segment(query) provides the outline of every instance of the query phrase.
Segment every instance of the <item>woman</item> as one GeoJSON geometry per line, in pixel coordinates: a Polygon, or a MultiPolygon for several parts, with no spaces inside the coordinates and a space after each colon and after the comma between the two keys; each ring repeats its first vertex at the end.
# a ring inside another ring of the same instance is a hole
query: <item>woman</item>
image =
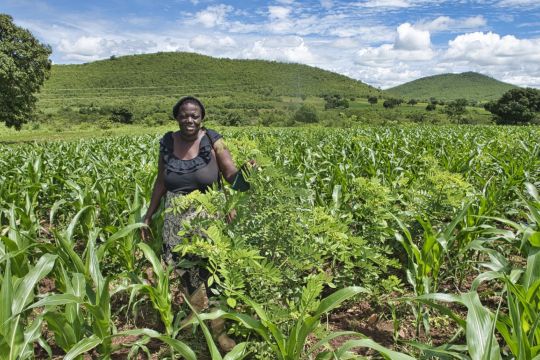
{"type": "MultiPolygon", "coordinates": [[[[242,172],[237,170],[230,153],[224,144],[221,135],[214,131],[203,127],[202,123],[205,116],[205,109],[203,105],[197,98],[189,96],[179,100],[173,108],[173,116],[178,121],[179,131],[166,133],[160,141],[160,152],[158,166],[158,172],[148,210],[144,218],[144,223],[150,225],[152,217],[158,207],[162,197],[166,195],[166,207],[170,206],[171,200],[175,197],[184,195],[196,190],[205,191],[214,184],[219,183],[220,172],[224,179],[241,190],[245,190],[250,186],[243,180],[242,172]]],[[[183,214],[175,215],[171,212],[165,213],[163,232],[164,258],[167,262],[173,265],[178,261],[177,254],[172,253],[172,249],[183,240],[177,235],[181,228],[181,220],[190,220],[194,215],[191,210],[183,214]]],[[[187,271],[183,276],[191,296],[190,301],[197,311],[203,311],[208,305],[208,299],[205,285],[208,275],[204,268],[196,267],[187,271]]],[[[218,319],[211,324],[218,341],[223,350],[229,351],[234,346],[234,341],[227,336],[224,331],[223,321],[218,319]]],[[[142,233],[144,242],[149,237],[146,229],[142,233]]],[[[229,214],[229,218],[233,218],[235,214],[229,214]]]]}

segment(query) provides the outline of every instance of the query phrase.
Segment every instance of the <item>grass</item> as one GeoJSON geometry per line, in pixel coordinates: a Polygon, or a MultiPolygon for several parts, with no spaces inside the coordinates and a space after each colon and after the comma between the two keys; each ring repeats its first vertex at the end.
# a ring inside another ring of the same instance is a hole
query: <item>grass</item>
{"type": "Polygon", "coordinates": [[[7,144],[12,144],[28,142],[55,141],[66,141],[113,136],[157,134],[163,133],[172,129],[174,125],[172,122],[171,124],[157,127],[149,127],[141,125],[120,125],[107,129],[101,129],[95,126],[79,125],[75,125],[70,127],[66,130],[59,131],[58,128],[48,127],[45,126],[35,130],[26,128],[19,131],[5,127],[0,127],[0,143],[7,144]]]}

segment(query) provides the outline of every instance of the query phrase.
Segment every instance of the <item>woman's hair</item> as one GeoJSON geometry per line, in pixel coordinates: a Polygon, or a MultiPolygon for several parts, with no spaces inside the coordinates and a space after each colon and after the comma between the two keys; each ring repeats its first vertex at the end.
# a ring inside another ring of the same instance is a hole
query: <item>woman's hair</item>
{"type": "Polygon", "coordinates": [[[205,110],[204,106],[200,100],[192,96],[188,96],[181,98],[173,107],[173,115],[174,119],[176,119],[180,110],[181,106],[185,103],[189,103],[189,102],[197,104],[200,107],[201,111],[201,119],[204,119],[205,115],[205,110]]]}

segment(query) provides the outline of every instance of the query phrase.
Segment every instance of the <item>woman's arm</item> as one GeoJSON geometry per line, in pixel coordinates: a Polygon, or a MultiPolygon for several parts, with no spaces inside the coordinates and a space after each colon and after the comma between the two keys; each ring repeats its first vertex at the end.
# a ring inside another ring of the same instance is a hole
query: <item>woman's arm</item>
{"type": "Polygon", "coordinates": [[[219,138],[214,144],[214,148],[219,168],[225,179],[228,183],[233,183],[238,172],[238,170],[233,162],[232,157],[223,140],[219,138]]]}

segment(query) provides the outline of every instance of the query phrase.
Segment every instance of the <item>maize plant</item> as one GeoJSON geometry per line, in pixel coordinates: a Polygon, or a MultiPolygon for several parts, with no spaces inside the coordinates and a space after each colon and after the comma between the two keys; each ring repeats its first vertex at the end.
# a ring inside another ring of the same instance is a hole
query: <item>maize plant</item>
{"type": "MultiPolygon", "coordinates": [[[[539,355],[538,289],[540,201],[537,190],[540,176],[540,131],[534,127],[436,127],[423,125],[337,129],[311,127],[304,129],[223,129],[224,139],[238,165],[254,157],[260,168],[248,175],[252,190],[241,194],[227,187],[181,198],[212,216],[196,218],[185,225],[185,241],[176,248],[180,255],[189,254],[208,259],[209,284],[222,310],[194,316],[190,321],[203,334],[211,359],[229,359],[256,356],[251,340],[265,343],[271,356],[280,359],[342,359],[359,357],[358,347],[370,347],[385,357],[409,359],[412,355],[482,359],[494,358],[537,359],[539,355]],[[325,333],[322,318],[327,313],[330,323],[338,305],[360,291],[384,320],[388,303],[401,293],[413,307],[394,307],[395,318],[416,325],[415,335],[398,336],[393,347],[385,348],[351,328],[325,333]],[[231,336],[246,339],[229,355],[220,354],[204,321],[224,317],[235,322],[231,336]],[[441,315],[452,319],[452,335],[439,346],[420,342],[419,326],[429,329],[441,315]],[[341,289],[325,297],[311,281],[314,274],[324,274],[326,290],[341,289]],[[467,315],[457,314],[447,302],[461,304],[467,315]],[[225,216],[232,208],[238,212],[235,221],[225,221],[225,216]],[[332,339],[349,336],[340,346],[331,346],[332,339]],[[496,303],[486,301],[487,296],[498,297],[496,303]]],[[[0,146],[0,358],[15,359],[60,355],[73,360],[91,352],[107,359],[127,347],[132,355],[141,350],[153,357],[150,339],[157,339],[172,356],[195,359],[197,355],[180,331],[180,315],[172,312],[168,270],[162,267],[159,255],[163,211],[176,211],[161,207],[151,223],[152,241],[142,245],[139,233],[141,216],[146,211],[157,170],[159,135],[147,135],[0,146]],[[165,326],[164,334],[143,324],[138,329],[128,316],[118,315],[144,293],[165,326]],[[158,282],[151,284],[143,280],[143,266],[149,261],[158,282]],[[132,337],[132,341],[116,345],[114,338],[122,336],[132,337]]]]}

